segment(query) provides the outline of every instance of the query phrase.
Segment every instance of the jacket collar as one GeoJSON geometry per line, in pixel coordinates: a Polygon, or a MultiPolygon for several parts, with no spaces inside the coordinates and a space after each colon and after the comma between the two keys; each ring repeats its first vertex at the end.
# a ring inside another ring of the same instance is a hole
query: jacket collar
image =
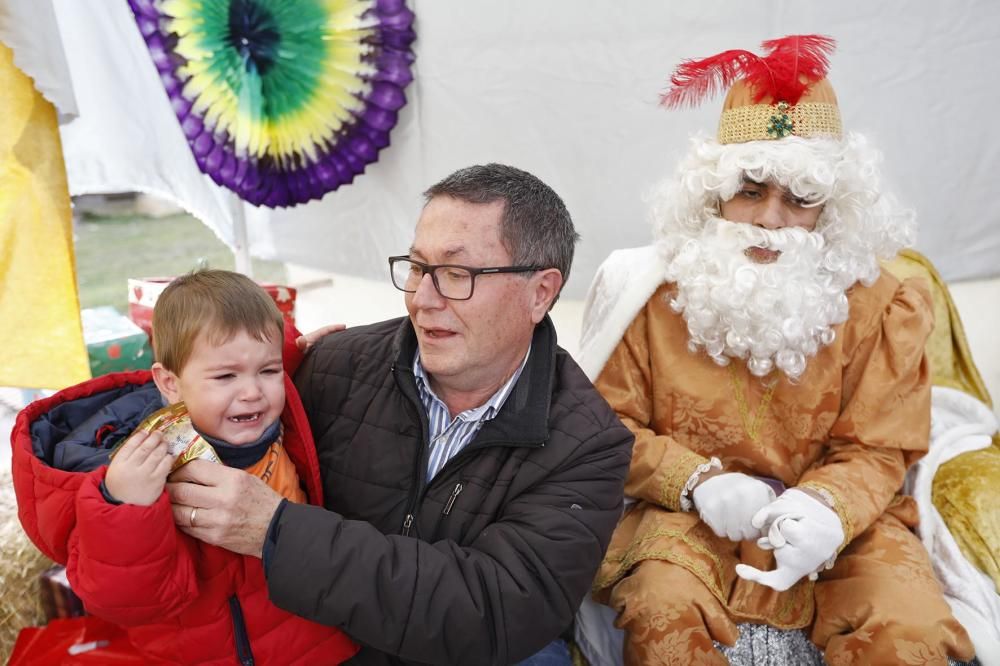
{"type": "MultiPolygon", "coordinates": [[[[542,446],[549,436],[548,422],[551,399],[555,377],[555,364],[557,348],[555,327],[547,315],[535,328],[529,357],[520,377],[496,417],[484,425],[471,446],[480,446],[500,444],[520,446],[542,446]]],[[[415,392],[412,376],[412,359],[417,350],[416,334],[409,319],[403,318],[394,340],[394,353],[396,369],[405,369],[408,373],[415,392]]]]}

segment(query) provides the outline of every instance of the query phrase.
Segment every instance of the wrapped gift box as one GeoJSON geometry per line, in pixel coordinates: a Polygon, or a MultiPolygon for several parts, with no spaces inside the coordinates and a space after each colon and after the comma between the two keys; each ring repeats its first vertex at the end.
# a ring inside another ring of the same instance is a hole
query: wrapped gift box
{"type": "Polygon", "coordinates": [[[111,306],[96,307],[81,310],[81,316],[85,343],[87,347],[92,375],[97,376],[112,372],[151,368],[153,360],[152,351],[147,333],[111,306]]]}
{"type": "MultiPolygon", "coordinates": [[[[156,300],[173,278],[163,277],[159,278],[130,278],[128,282],[129,318],[152,338],[152,315],[156,300]]],[[[272,297],[283,316],[294,325],[295,321],[294,314],[296,297],[297,293],[295,288],[281,285],[267,284],[259,285],[272,297]]]]}

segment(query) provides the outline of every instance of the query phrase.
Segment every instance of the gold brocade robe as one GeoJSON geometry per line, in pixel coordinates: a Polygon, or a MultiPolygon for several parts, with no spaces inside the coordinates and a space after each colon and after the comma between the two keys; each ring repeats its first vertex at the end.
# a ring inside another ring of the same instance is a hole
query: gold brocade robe
{"type": "Polygon", "coordinates": [[[898,281],[885,271],[872,287],[857,285],[849,292],[849,321],[835,327],[836,339],[810,360],[802,377],[794,383],[778,371],[762,379],[751,376],[742,360],[720,368],[702,351],[690,352],[685,320],[669,306],[675,286],[662,284],[629,326],[595,384],[636,437],[625,493],[639,501],[628,508],[617,528],[594,585],[595,599],[606,602],[611,587],[643,559],[669,560],[693,572],[734,617],[791,629],[809,625],[813,615],[812,583],[806,577],[784,593],[736,577],[734,568],[739,561],[764,569],[774,568],[773,556],[750,541],[737,543],[715,536],[694,512],[680,511],[682,487],[700,464],[719,457],[725,470],[778,479],[787,486],[810,487],[832,499],[845,531],[845,546],[888,511],[912,527],[918,514],[913,498],[898,496],[906,468],[928,449],[930,417],[930,378],[923,348],[933,325],[930,295],[920,280],[898,281]]]}

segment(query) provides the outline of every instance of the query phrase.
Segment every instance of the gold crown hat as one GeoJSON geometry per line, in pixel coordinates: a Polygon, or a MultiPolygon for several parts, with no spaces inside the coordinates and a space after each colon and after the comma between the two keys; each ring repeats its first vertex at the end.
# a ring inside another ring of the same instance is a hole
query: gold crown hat
{"type": "Polygon", "coordinates": [[[719,144],[778,139],[788,136],[842,138],[842,126],[835,93],[826,77],[829,57],[836,44],[832,38],[819,35],[794,35],[763,42],[764,57],[745,50],[730,50],[707,58],[682,61],[671,77],[672,87],[661,97],[661,103],[669,108],[696,104],[721,89],[728,88],[718,129],[719,144]]]}

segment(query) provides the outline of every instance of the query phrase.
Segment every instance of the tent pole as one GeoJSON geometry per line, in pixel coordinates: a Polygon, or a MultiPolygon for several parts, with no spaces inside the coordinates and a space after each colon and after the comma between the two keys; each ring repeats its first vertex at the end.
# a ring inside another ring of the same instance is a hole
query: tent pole
{"type": "Polygon", "coordinates": [[[253,279],[253,270],[249,248],[244,202],[236,196],[233,208],[233,239],[234,245],[233,249],[235,261],[235,270],[253,279]]]}

